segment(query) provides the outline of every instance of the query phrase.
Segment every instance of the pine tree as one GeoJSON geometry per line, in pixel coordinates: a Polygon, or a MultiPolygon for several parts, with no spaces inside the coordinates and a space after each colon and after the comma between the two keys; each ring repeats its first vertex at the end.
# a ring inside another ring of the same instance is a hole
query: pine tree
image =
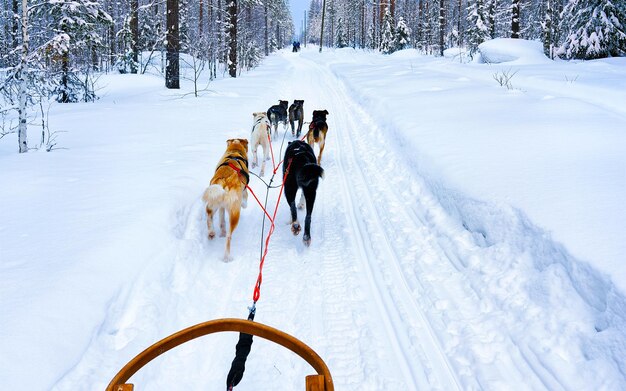
{"type": "Polygon", "coordinates": [[[556,53],[567,58],[592,59],[610,56],[621,56],[626,54],[626,5],[624,1],[600,0],[571,0],[563,10],[561,17],[561,26],[565,34],[565,40],[556,53]]]}
{"type": "Polygon", "coordinates": [[[385,54],[390,54],[395,51],[394,38],[394,31],[393,20],[389,8],[386,8],[383,18],[382,31],[381,41],[380,46],[380,51],[385,54]]]}
{"type": "Polygon", "coordinates": [[[555,5],[555,0],[546,0],[544,7],[544,14],[543,19],[541,23],[542,37],[543,49],[545,54],[550,58],[554,58],[554,46],[557,41],[556,22],[555,18],[556,14],[555,5]]]}
{"type": "Polygon", "coordinates": [[[410,43],[410,38],[411,30],[407,25],[403,17],[399,17],[398,23],[396,27],[395,44],[396,50],[402,50],[408,47],[410,43]]]}
{"type": "Polygon", "coordinates": [[[341,18],[339,18],[337,23],[336,40],[336,46],[339,48],[343,48],[348,46],[348,41],[346,35],[344,24],[344,20],[341,18]]]}
{"type": "Polygon", "coordinates": [[[486,20],[485,10],[483,0],[470,0],[468,7],[468,21],[467,32],[468,46],[469,50],[472,55],[477,51],[478,45],[490,38],[489,29],[486,20]]]}
{"type": "Polygon", "coordinates": [[[60,59],[61,78],[57,94],[57,101],[64,103],[78,101],[81,91],[85,100],[94,99],[93,91],[89,90],[85,84],[78,79],[76,70],[71,65],[71,52],[76,56],[88,57],[89,53],[96,47],[102,46],[103,37],[99,35],[101,31],[98,27],[112,23],[112,18],[98,3],[87,0],[61,0],[59,1],[48,1],[33,9],[34,16],[49,21],[48,30],[54,32],[51,42],[68,42],[63,45],[54,45],[50,47],[58,51],[54,55],[60,59]]]}

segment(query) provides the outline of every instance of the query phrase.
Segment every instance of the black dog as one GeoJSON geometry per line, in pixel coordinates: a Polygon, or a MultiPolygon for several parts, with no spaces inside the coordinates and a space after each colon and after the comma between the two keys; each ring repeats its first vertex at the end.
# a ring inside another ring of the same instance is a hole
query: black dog
{"type": "Polygon", "coordinates": [[[304,114],[303,107],[304,100],[294,100],[294,102],[289,108],[289,121],[291,126],[292,134],[300,137],[302,127],[304,118],[304,114]],[[294,126],[294,121],[298,121],[297,133],[295,133],[294,126]]]}
{"type": "Polygon", "coordinates": [[[283,127],[286,127],[288,118],[288,112],[287,114],[288,106],[288,101],[283,100],[279,100],[279,105],[275,105],[270,107],[267,111],[267,116],[271,124],[274,128],[274,132],[276,135],[278,124],[279,122],[283,123],[283,127]]]}
{"type": "Polygon", "coordinates": [[[285,152],[283,164],[284,186],[284,193],[290,208],[292,220],[291,225],[291,230],[294,235],[298,235],[301,229],[301,227],[297,219],[297,213],[295,199],[298,189],[302,189],[302,196],[306,202],[306,214],[303,239],[304,245],[309,246],[311,241],[310,232],[311,216],[316,196],[316,192],[320,177],[323,177],[324,171],[317,163],[312,147],[300,140],[297,140],[289,143],[285,152]]]}

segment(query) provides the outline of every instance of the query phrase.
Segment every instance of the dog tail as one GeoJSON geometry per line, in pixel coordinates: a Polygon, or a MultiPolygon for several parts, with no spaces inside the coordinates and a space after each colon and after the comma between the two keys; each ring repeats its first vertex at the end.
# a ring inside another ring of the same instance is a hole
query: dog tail
{"type": "Polygon", "coordinates": [[[217,184],[213,184],[208,187],[205,191],[202,198],[207,205],[214,205],[216,206],[224,203],[227,193],[223,187],[217,184]]]}
{"type": "Polygon", "coordinates": [[[300,171],[298,181],[303,187],[307,187],[314,181],[321,177],[322,179],[324,176],[324,171],[322,167],[317,164],[313,163],[306,163],[300,171]]]}

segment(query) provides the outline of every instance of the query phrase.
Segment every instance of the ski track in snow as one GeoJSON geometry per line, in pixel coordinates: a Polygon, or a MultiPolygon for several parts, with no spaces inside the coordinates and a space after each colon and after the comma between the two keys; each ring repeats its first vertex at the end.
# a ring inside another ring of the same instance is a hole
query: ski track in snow
{"type": "MultiPolygon", "coordinates": [[[[537,322],[536,328],[568,328],[567,323],[525,297],[535,281],[514,281],[519,275],[510,271],[527,268],[529,254],[516,243],[490,242],[489,235],[450,214],[426,182],[414,171],[395,144],[327,67],[302,56],[288,56],[284,79],[277,83],[278,98],[305,99],[305,113],[324,108],[329,109],[329,129],[324,158],[325,179],[321,182],[312,220],[312,246],[307,248],[288,231],[288,208],[282,199],[266,264],[256,320],[289,332],[314,348],[330,367],[337,390],[407,390],[550,389],[576,389],[580,384],[545,351],[559,339],[541,342],[524,335],[529,322],[537,322]]],[[[173,217],[172,244],[136,282],[112,298],[107,315],[80,362],[58,382],[54,390],[103,389],[116,370],[147,346],[182,328],[218,317],[245,317],[258,267],[261,214],[252,196],[233,237],[234,262],[222,263],[223,240],[207,241],[204,211],[200,200],[180,207],[173,217]]],[[[140,390],[177,389],[222,389],[238,337],[233,333],[226,337],[208,336],[167,353],[140,371],[132,380],[140,390]]],[[[301,389],[312,368],[295,356],[256,337],[239,390],[270,389],[301,389]]],[[[283,130],[281,125],[273,143],[278,161],[283,130]]],[[[266,193],[257,179],[251,183],[261,200],[266,193]]],[[[270,214],[279,194],[270,192],[268,207],[270,214]]],[[[585,376],[586,386],[603,384],[585,376]]],[[[576,338],[575,326],[562,338],[576,338]]],[[[564,273],[555,261],[555,274],[564,273]]],[[[513,215],[507,222],[521,225],[513,215]]],[[[537,285],[537,294],[548,288],[537,285]]]]}

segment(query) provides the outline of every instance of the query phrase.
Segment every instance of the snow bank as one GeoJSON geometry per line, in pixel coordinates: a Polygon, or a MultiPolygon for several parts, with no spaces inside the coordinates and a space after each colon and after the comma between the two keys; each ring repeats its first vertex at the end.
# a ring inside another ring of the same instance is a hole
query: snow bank
{"type": "Polygon", "coordinates": [[[481,43],[478,48],[480,55],[480,61],[486,63],[509,63],[518,65],[525,64],[532,64],[549,63],[550,61],[544,54],[541,42],[521,39],[505,38],[498,38],[481,43]]]}

